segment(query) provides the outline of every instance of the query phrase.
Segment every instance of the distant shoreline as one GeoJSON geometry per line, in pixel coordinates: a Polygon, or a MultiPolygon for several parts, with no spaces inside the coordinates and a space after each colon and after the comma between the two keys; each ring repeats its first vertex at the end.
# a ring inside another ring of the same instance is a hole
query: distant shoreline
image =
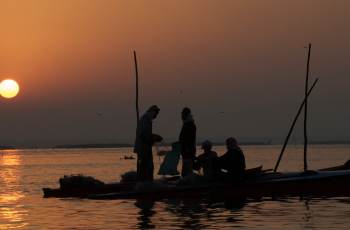
{"type": "MultiPolygon", "coordinates": [[[[240,146],[255,145],[271,145],[271,141],[270,141],[266,143],[264,142],[241,142],[237,144],[240,146]]],[[[226,146],[226,142],[212,142],[213,146],[226,146]]],[[[196,146],[200,146],[203,144],[201,143],[196,143],[196,146]]]]}
{"type": "MultiPolygon", "coordinates": [[[[129,144],[88,144],[82,145],[84,144],[80,145],[59,145],[54,147],[54,149],[62,149],[91,148],[119,148],[130,147],[134,147],[133,145],[129,144]]],[[[350,146],[350,141],[311,141],[313,142],[308,142],[308,145],[345,145],[349,144],[350,146]]],[[[240,146],[245,146],[266,145],[272,145],[272,144],[271,140],[267,142],[241,142],[237,144],[240,146]]],[[[227,144],[224,142],[212,142],[213,146],[224,146],[227,144]]],[[[170,147],[172,143],[163,143],[165,146],[170,147]]],[[[203,144],[200,142],[196,142],[196,146],[200,146],[203,144]]],[[[160,147],[163,145],[159,143],[158,142],[158,146],[160,147]]]]}
{"type": "Polygon", "coordinates": [[[54,146],[53,149],[67,149],[88,148],[118,148],[129,147],[133,147],[133,145],[127,144],[80,144],[78,145],[62,145],[54,146]]]}
{"type": "Polygon", "coordinates": [[[0,150],[15,150],[16,148],[9,146],[0,146],[0,150]]]}
{"type": "MultiPolygon", "coordinates": [[[[308,145],[346,145],[350,144],[350,141],[310,141],[312,142],[307,142],[308,145]]],[[[301,144],[305,144],[303,143],[305,142],[301,143],[301,144]]]]}
{"type": "MultiPolygon", "coordinates": [[[[53,147],[53,149],[75,149],[80,148],[84,149],[89,148],[117,148],[130,147],[134,147],[133,145],[129,144],[80,144],[78,145],[58,145],[53,147]]],[[[270,141],[266,143],[264,142],[244,142],[238,144],[240,145],[271,145],[271,141],[270,141]]],[[[224,146],[227,144],[224,142],[212,142],[213,146],[224,146]]],[[[163,143],[164,145],[168,147],[171,146],[171,143],[163,143]]],[[[200,146],[203,144],[197,141],[196,146],[200,146]]],[[[162,146],[163,145],[158,143],[158,146],[162,146]]]]}
{"type": "MultiPolygon", "coordinates": [[[[25,149],[29,149],[33,150],[38,149],[78,149],[99,148],[131,148],[135,146],[131,144],[121,143],[115,144],[117,143],[109,144],[102,144],[98,143],[96,144],[84,144],[62,145],[58,145],[50,148],[27,147],[29,148],[17,148],[10,146],[0,146],[0,150],[8,150],[25,149]]],[[[311,141],[307,143],[309,144],[307,145],[350,145],[350,141],[311,141]]],[[[267,142],[239,142],[238,144],[239,146],[243,146],[272,145],[276,145],[269,141],[267,142]]],[[[224,146],[227,144],[224,142],[212,142],[213,146],[224,146]]],[[[158,147],[161,147],[165,145],[167,147],[171,147],[171,143],[157,143],[158,147]]],[[[200,142],[196,142],[196,146],[200,146],[203,144],[200,142]]],[[[305,143],[300,143],[301,146],[305,143]]],[[[292,144],[289,144],[286,146],[290,145],[294,145],[292,144]]],[[[278,145],[282,145],[280,144],[275,144],[278,145]]]]}

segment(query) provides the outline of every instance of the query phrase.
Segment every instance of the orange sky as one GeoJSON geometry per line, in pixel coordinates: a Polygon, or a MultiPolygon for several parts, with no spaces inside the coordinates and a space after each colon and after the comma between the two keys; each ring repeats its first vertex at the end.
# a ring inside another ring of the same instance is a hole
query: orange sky
{"type": "MultiPolygon", "coordinates": [[[[346,99],[349,98],[350,48],[350,1],[345,1],[202,1],[82,1],[23,1],[1,0],[0,8],[0,80],[11,78],[17,81],[20,86],[18,97],[11,99],[0,98],[2,112],[0,140],[37,140],[52,141],[109,139],[113,140],[133,138],[135,131],[135,76],[133,50],[137,52],[140,81],[140,110],[142,115],[150,105],[157,104],[162,110],[154,125],[155,131],[170,141],[171,137],[177,137],[181,127],[180,112],[185,105],[191,108],[198,128],[198,140],[233,136],[270,138],[280,136],[285,137],[303,98],[304,91],[307,50],[301,47],[312,43],[310,70],[310,86],[318,76],[319,80],[310,98],[309,109],[309,136],[334,136],[349,135],[350,110],[346,99]]],[[[296,132],[297,137],[303,132],[296,132]]]]}

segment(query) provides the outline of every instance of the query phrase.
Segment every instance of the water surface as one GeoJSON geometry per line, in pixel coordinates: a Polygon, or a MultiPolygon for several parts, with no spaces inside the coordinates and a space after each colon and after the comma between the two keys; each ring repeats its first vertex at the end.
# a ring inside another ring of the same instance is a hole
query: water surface
{"type": "MultiPolygon", "coordinates": [[[[59,188],[58,180],[64,175],[81,174],[92,176],[107,183],[118,182],[122,173],[132,170],[136,170],[136,160],[122,160],[123,156],[135,156],[132,152],[132,148],[117,148],[113,149],[37,150],[22,150],[2,151],[3,155],[0,159],[0,229],[20,228],[25,229],[145,229],[149,228],[162,229],[231,229],[237,227],[248,229],[302,229],[306,228],[319,229],[350,229],[350,198],[317,199],[313,198],[307,198],[302,201],[297,198],[279,199],[273,202],[269,197],[259,201],[249,200],[245,203],[231,203],[213,200],[182,200],[174,199],[158,201],[136,200],[112,200],[106,201],[70,198],[43,198],[42,188],[46,187],[53,188],[59,188]]],[[[315,169],[329,167],[344,164],[350,157],[350,147],[346,145],[317,145],[308,147],[308,169],[315,169]]],[[[247,169],[263,165],[263,169],[274,168],[282,146],[242,146],[246,159],[247,169]]],[[[303,167],[303,146],[288,146],[279,167],[279,171],[301,171],[303,167]]],[[[155,156],[155,178],[160,178],[157,174],[162,157],[155,156]]],[[[214,147],[220,156],[225,153],[225,147],[214,147]]],[[[197,154],[202,151],[199,148],[197,154]]]]}

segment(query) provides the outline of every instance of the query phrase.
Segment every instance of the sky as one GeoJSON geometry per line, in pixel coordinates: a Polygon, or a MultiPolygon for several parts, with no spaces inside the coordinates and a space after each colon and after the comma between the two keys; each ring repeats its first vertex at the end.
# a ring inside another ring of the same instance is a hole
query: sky
{"type": "MultiPolygon", "coordinates": [[[[307,132],[309,136],[324,138],[330,140],[349,137],[350,119],[349,97],[350,75],[350,1],[298,0],[254,0],[226,0],[216,1],[198,0],[156,1],[72,0],[50,1],[42,0],[24,1],[0,0],[0,81],[13,78],[19,85],[19,94],[12,99],[0,98],[0,145],[23,143],[34,146],[40,142],[50,147],[55,144],[108,142],[131,142],[135,138],[136,124],[136,87],[135,66],[133,52],[136,51],[139,77],[139,108],[141,116],[153,104],[161,108],[160,113],[153,123],[153,132],[163,136],[165,142],[175,141],[179,134],[182,124],[180,113],[185,106],[190,108],[197,127],[197,141],[209,140],[222,141],[231,136],[236,137],[238,141],[279,139],[284,140],[305,95],[306,72],[308,45],[312,43],[310,60],[309,87],[319,79],[308,100],[307,132]]],[[[304,116],[302,112],[292,135],[302,142],[304,116]]]]}

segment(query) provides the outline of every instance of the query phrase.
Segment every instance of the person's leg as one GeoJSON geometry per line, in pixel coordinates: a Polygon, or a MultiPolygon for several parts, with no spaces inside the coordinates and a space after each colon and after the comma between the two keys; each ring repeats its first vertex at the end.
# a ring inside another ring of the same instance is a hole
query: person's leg
{"type": "Polygon", "coordinates": [[[140,181],[141,177],[141,158],[139,152],[137,155],[137,181],[140,181]]]}
{"type": "Polygon", "coordinates": [[[153,158],[152,149],[148,149],[147,160],[146,176],[145,176],[147,181],[153,181],[154,177],[153,179],[154,171],[154,167],[153,158]]]}
{"type": "Polygon", "coordinates": [[[154,169],[152,151],[152,146],[143,146],[142,149],[142,151],[139,158],[139,164],[137,176],[138,176],[138,181],[153,181],[153,173],[154,169]]]}
{"type": "Polygon", "coordinates": [[[192,160],[190,159],[182,159],[183,164],[182,167],[181,176],[184,177],[187,175],[192,174],[193,172],[193,167],[192,160]]]}

